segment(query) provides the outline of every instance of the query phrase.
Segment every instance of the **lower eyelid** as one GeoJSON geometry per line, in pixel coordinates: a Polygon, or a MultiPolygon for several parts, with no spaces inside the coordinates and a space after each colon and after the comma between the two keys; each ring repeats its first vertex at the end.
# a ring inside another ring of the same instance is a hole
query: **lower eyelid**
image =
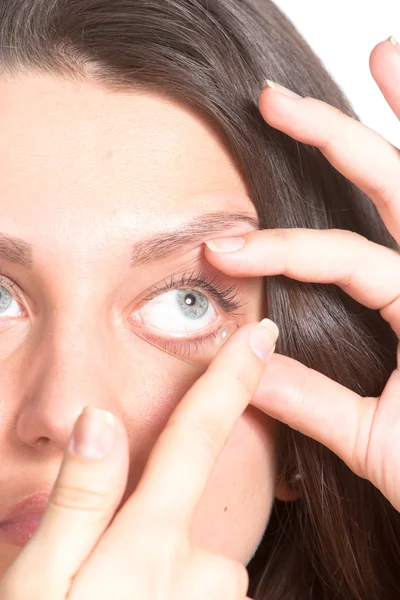
{"type": "MultiPolygon", "coordinates": [[[[159,349],[178,358],[184,358],[190,356],[193,349],[195,354],[199,352],[199,346],[203,349],[212,342],[216,342],[217,335],[221,328],[221,323],[215,329],[207,334],[193,338],[189,338],[185,337],[173,339],[174,338],[165,338],[156,336],[149,339],[146,337],[143,339],[159,349]]],[[[209,349],[209,361],[214,351],[214,346],[209,349]]],[[[202,358],[207,361],[207,356],[202,358]]]]}

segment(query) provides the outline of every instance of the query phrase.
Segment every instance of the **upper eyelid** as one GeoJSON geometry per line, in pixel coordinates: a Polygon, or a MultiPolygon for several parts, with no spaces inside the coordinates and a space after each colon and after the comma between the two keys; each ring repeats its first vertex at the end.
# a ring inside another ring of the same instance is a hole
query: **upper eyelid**
{"type": "MultiPolygon", "coordinates": [[[[179,287],[198,287],[209,292],[221,305],[221,296],[225,298],[225,309],[234,304],[236,309],[240,308],[248,304],[247,300],[239,301],[235,300],[239,293],[238,287],[233,284],[229,286],[223,286],[219,284],[214,284],[216,277],[210,280],[205,270],[203,270],[196,275],[194,270],[191,274],[184,273],[178,276],[179,280],[172,274],[168,282],[166,278],[162,284],[154,284],[150,289],[146,297],[141,298],[140,304],[151,301],[154,297],[172,289],[179,289],[179,287]],[[214,295],[206,286],[212,287],[215,291],[214,295]]],[[[243,313],[234,313],[238,315],[243,313]]]]}

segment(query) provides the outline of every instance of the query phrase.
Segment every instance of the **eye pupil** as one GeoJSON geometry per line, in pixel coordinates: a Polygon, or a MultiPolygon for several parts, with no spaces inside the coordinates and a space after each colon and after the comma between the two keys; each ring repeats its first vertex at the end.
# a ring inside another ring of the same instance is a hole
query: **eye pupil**
{"type": "Polygon", "coordinates": [[[185,303],[190,306],[194,304],[196,300],[193,294],[187,294],[185,298],[185,303]]]}
{"type": "Polygon", "coordinates": [[[177,301],[184,315],[192,319],[200,318],[207,312],[208,306],[208,301],[206,297],[201,293],[197,291],[194,292],[182,289],[177,291],[177,301]]]}

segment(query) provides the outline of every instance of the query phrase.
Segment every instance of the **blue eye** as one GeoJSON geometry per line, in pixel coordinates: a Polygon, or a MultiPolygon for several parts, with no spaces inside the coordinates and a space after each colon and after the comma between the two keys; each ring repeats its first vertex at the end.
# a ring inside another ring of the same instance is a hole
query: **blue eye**
{"type": "Polygon", "coordinates": [[[181,290],[177,290],[176,300],[184,315],[192,319],[196,319],[203,316],[206,312],[209,305],[208,299],[204,295],[197,291],[192,291],[189,289],[185,289],[181,290]]]}
{"type": "Polygon", "coordinates": [[[5,288],[4,286],[0,285],[0,318],[9,317],[16,317],[20,316],[21,312],[20,307],[18,303],[14,298],[10,291],[5,288]]]}
{"type": "Polygon", "coordinates": [[[142,326],[153,330],[155,329],[170,337],[184,337],[199,331],[205,329],[218,319],[218,314],[214,307],[204,294],[197,290],[186,288],[184,289],[172,290],[158,295],[149,301],[137,311],[132,314],[132,318],[142,326]]]}
{"type": "Polygon", "coordinates": [[[0,311],[2,311],[8,307],[12,298],[11,294],[3,287],[0,287],[0,311]]]}
{"type": "Polygon", "coordinates": [[[161,286],[156,285],[152,287],[146,297],[141,302],[141,308],[131,314],[132,321],[136,324],[136,333],[146,341],[172,355],[184,357],[189,356],[193,351],[207,357],[217,334],[224,320],[224,316],[216,309],[217,305],[226,313],[231,313],[236,316],[243,315],[236,310],[248,303],[244,300],[238,300],[239,291],[235,285],[223,286],[214,279],[210,280],[205,270],[198,274],[184,274],[177,279],[173,276],[161,286]],[[200,291],[193,288],[198,287],[207,292],[208,297],[200,291]],[[210,297],[216,300],[214,304],[210,301],[210,297]]]}

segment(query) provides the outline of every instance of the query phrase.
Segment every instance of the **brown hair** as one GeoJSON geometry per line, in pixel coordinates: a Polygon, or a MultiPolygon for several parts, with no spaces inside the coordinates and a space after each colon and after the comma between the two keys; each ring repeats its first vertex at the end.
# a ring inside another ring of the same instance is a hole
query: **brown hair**
{"type": "MultiPolygon", "coordinates": [[[[163,93],[191,106],[217,128],[242,175],[259,216],[262,228],[292,227],[349,229],[383,245],[398,248],[382,223],[370,199],[333,168],[318,149],[296,141],[265,123],[256,104],[265,76],[299,92],[325,101],[358,120],[348,101],[298,31],[270,0],[2,0],[0,7],[0,72],[9,77],[27,72],[45,72],[76,80],[91,79],[107,90],[121,92],[142,89],[163,93]]],[[[287,478],[297,470],[302,475],[301,499],[290,503],[276,502],[262,542],[247,567],[250,577],[249,595],[257,600],[386,600],[400,597],[400,516],[389,503],[369,482],[354,475],[339,458],[320,444],[282,425],[282,470],[287,478]]],[[[334,285],[306,284],[279,276],[266,278],[265,297],[269,316],[279,325],[281,333],[276,351],[298,359],[364,396],[379,396],[396,362],[396,337],[378,312],[362,307],[334,285]]]]}

